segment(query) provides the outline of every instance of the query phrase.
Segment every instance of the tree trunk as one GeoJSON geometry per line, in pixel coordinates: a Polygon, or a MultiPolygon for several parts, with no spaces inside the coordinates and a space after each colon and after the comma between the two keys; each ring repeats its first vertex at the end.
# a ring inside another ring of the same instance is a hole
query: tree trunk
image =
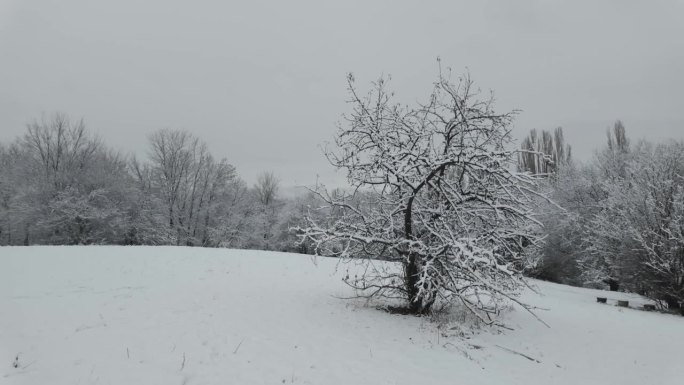
{"type": "Polygon", "coordinates": [[[419,279],[419,261],[417,256],[413,253],[409,253],[407,262],[404,267],[404,277],[408,300],[408,312],[411,314],[421,315],[429,313],[435,300],[425,301],[425,293],[420,294],[419,279]]]}
{"type": "Polygon", "coordinates": [[[605,281],[603,282],[609,285],[609,290],[612,291],[618,291],[619,289],[619,283],[617,280],[611,278],[604,280],[605,281]]]}
{"type": "Polygon", "coordinates": [[[409,310],[413,313],[420,313],[421,301],[418,297],[419,290],[417,285],[418,281],[418,270],[416,262],[416,257],[414,253],[409,253],[408,260],[406,264],[404,269],[405,279],[405,284],[408,296],[409,310]]]}
{"type": "MultiPolygon", "coordinates": [[[[414,253],[408,251],[408,257],[404,267],[404,276],[405,286],[409,303],[407,308],[411,314],[428,314],[434,301],[424,302],[424,294],[420,296],[419,277],[419,263],[418,256],[414,253]]],[[[412,205],[415,197],[410,197],[407,203],[407,206],[404,212],[404,238],[408,240],[413,240],[412,215],[412,205]]]]}
{"type": "Polygon", "coordinates": [[[681,307],[679,300],[676,298],[670,295],[666,296],[665,301],[667,304],[669,310],[673,310],[680,309],[681,307]]]}

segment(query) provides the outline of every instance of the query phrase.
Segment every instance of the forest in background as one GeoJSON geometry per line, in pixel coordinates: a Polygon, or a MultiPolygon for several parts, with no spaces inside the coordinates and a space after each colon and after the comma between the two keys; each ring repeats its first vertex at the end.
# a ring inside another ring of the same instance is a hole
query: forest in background
{"type": "MultiPolygon", "coordinates": [[[[174,245],[252,249],[313,253],[312,245],[299,242],[292,228],[304,225],[307,214],[329,223],[345,214],[326,207],[318,196],[304,190],[295,197],[283,197],[279,192],[280,184],[276,175],[264,171],[253,186],[246,184],[228,160],[214,158],[203,141],[185,130],[161,129],[148,136],[148,151],[144,160],[115,151],[91,132],[82,120],[74,120],[63,114],[54,114],[27,125],[25,134],[9,143],[0,143],[0,245],[71,245],[86,244],[119,245],[174,245]]],[[[531,263],[526,272],[530,276],[570,285],[598,287],[637,292],[659,301],[663,307],[680,308],[684,297],[684,142],[652,143],[644,140],[633,142],[628,138],[624,125],[618,121],[607,133],[607,140],[590,161],[582,162],[572,159],[570,146],[565,142],[562,130],[532,132],[521,143],[517,168],[540,179],[540,190],[551,199],[538,201],[536,216],[543,225],[543,242],[528,252],[531,263]]],[[[362,192],[356,199],[365,199],[362,192]]]]}
{"type": "Polygon", "coordinates": [[[82,120],[73,120],[64,114],[58,113],[27,125],[25,134],[10,143],[0,145],[0,245],[30,245],[39,244],[62,245],[97,244],[120,245],[173,245],[238,248],[306,252],[295,245],[295,238],[287,230],[301,217],[311,197],[306,194],[288,200],[279,194],[280,183],[276,175],[267,171],[258,176],[256,185],[249,186],[239,176],[236,169],[225,159],[216,159],[209,151],[205,142],[184,130],[160,129],[149,136],[147,153],[144,161],[134,156],[127,156],[111,148],[88,129],[82,120]]]}
{"type": "Polygon", "coordinates": [[[588,162],[572,161],[570,147],[565,143],[561,129],[551,132],[532,132],[523,140],[519,166],[523,170],[538,174],[546,180],[541,184],[553,203],[541,202],[538,212],[546,239],[541,248],[535,252],[535,262],[528,274],[550,281],[577,286],[604,288],[638,293],[658,301],[663,308],[680,309],[684,300],[684,142],[672,140],[666,143],[652,143],[646,140],[631,141],[622,122],[617,120],[612,128],[607,131],[607,140],[588,162]]]}

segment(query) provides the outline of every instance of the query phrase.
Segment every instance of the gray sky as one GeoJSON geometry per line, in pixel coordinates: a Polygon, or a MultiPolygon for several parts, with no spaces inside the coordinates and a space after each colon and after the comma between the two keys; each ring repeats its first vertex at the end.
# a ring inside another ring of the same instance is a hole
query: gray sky
{"type": "Polygon", "coordinates": [[[330,139],[341,113],[346,112],[345,73],[353,71],[361,88],[381,74],[392,74],[394,88],[403,100],[420,100],[427,96],[437,71],[436,57],[459,73],[467,68],[482,90],[494,89],[499,110],[522,109],[514,128],[519,139],[531,128],[550,129],[562,125],[577,157],[586,159],[604,140],[605,130],[616,119],[623,119],[631,138],[647,137],[653,140],[684,138],[684,0],[636,1],[621,0],[587,1],[397,1],[346,0],[342,1],[227,1],[121,0],[104,2],[89,0],[0,0],[0,140],[7,141],[24,132],[25,124],[45,112],[61,111],[86,120],[87,125],[117,149],[145,154],[147,134],[162,127],[185,128],[208,142],[214,155],[227,158],[250,183],[261,170],[273,170],[286,185],[312,184],[319,173],[323,182],[335,178],[318,145],[330,139]]]}

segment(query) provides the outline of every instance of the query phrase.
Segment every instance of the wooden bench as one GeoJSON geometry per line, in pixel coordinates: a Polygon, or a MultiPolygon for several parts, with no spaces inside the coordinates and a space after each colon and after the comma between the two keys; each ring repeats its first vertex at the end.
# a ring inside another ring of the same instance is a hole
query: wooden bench
{"type": "MultiPolygon", "coordinates": [[[[617,306],[622,307],[629,307],[629,301],[623,300],[617,300],[616,302],[617,306]]],[[[597,302],[600,303],[607,303],[607,297],[597,297],[597,302]]]]}

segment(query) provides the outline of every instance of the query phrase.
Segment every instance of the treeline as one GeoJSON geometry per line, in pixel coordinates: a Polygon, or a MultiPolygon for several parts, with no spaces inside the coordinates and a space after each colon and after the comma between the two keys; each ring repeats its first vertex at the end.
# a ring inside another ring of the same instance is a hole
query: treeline
{"type": "Polygon", "coordinates": [[[681,307],[684,300],[684,142],[678,141],[656,144],[643,140],[632,144],[623,124],[617,120],[612,130],[607,130],[607,142],[588,163],[582,163],[571,161],[569,148],[562,139],[562,131],[542,133],[543,141],[536,140],[540,137],[535,131],[524,141],[519,167],[525,170],[539,173],[546,179],[544,186],[554,203],[545,202],[540,205],[540,217],[545,226],[546,241],[539,251],[537,263],[531,274],[547,280],[580,286],[600,287],[635,292],[645,295],[672,309],[681,307]]]}
{"type": "MultiPolygon", "coordinates": [[[[306,225],[307,214],[320,224],[333,223],[345,214],[338,208],[326,208],[324,199],[312,193],[302,193],[290,198],[282,197],[277,177],[271,173],[262,173],[253,186],[248,186],[228,160],[214,158],[203,141],[186,131],[162,129],[149,136],[149,148],[144,161],[113,150],[87,129],[82,121],[73,121],[62,113],[28,124],[24,135],[7,144],[0,143],[0,245],[65,245],[88,244],[137,245],[176,245],[254,249],[312,253],[312,244],[300,244],[291,229],[306,225]]],[[[622,123],[618,121],[608,133],[606,142],[589,162],[574,161],[562,130],[533,132],[522,141],[518,162],[519,169],[538,176],[542,192],[551,199],[539,201],[536,216],[544,226],[544,242],[531,250],[533,265],[526,273],[531,276],[566,284],[637,292],[659,301],[664,307],[681,308],[684,300],[684,141],[656,144],[647,141],[631,142],[622,123]]],[[[372,200],[373,192],[356,191],[355,198],[372,200]]],[[[329,197],[346,194],[343,190],[332,190],[329,197]]]]}
{"type": "Polygon", "coordinates": [[[0,245],[66,245],[89,244],[140,245],[180,245],[308,252],[306,246],[297,246],[289,228],[298,224],[315,199],[310,193],[287,199],[279,194],[279,183],[276,176],[267,172],[261,174],[255,186],[248,186],[239,176],[236,169],[225,159],[215,159],[203,141],[186,131],[165,129],[157,131],[149,136],[149,151],[144,162],[133,156],[125,156],[109,147],[87,129],[83,121],[74,121],[62,113],[29,124],[24,135],[7,144],[0,143],[0,245]]]}

